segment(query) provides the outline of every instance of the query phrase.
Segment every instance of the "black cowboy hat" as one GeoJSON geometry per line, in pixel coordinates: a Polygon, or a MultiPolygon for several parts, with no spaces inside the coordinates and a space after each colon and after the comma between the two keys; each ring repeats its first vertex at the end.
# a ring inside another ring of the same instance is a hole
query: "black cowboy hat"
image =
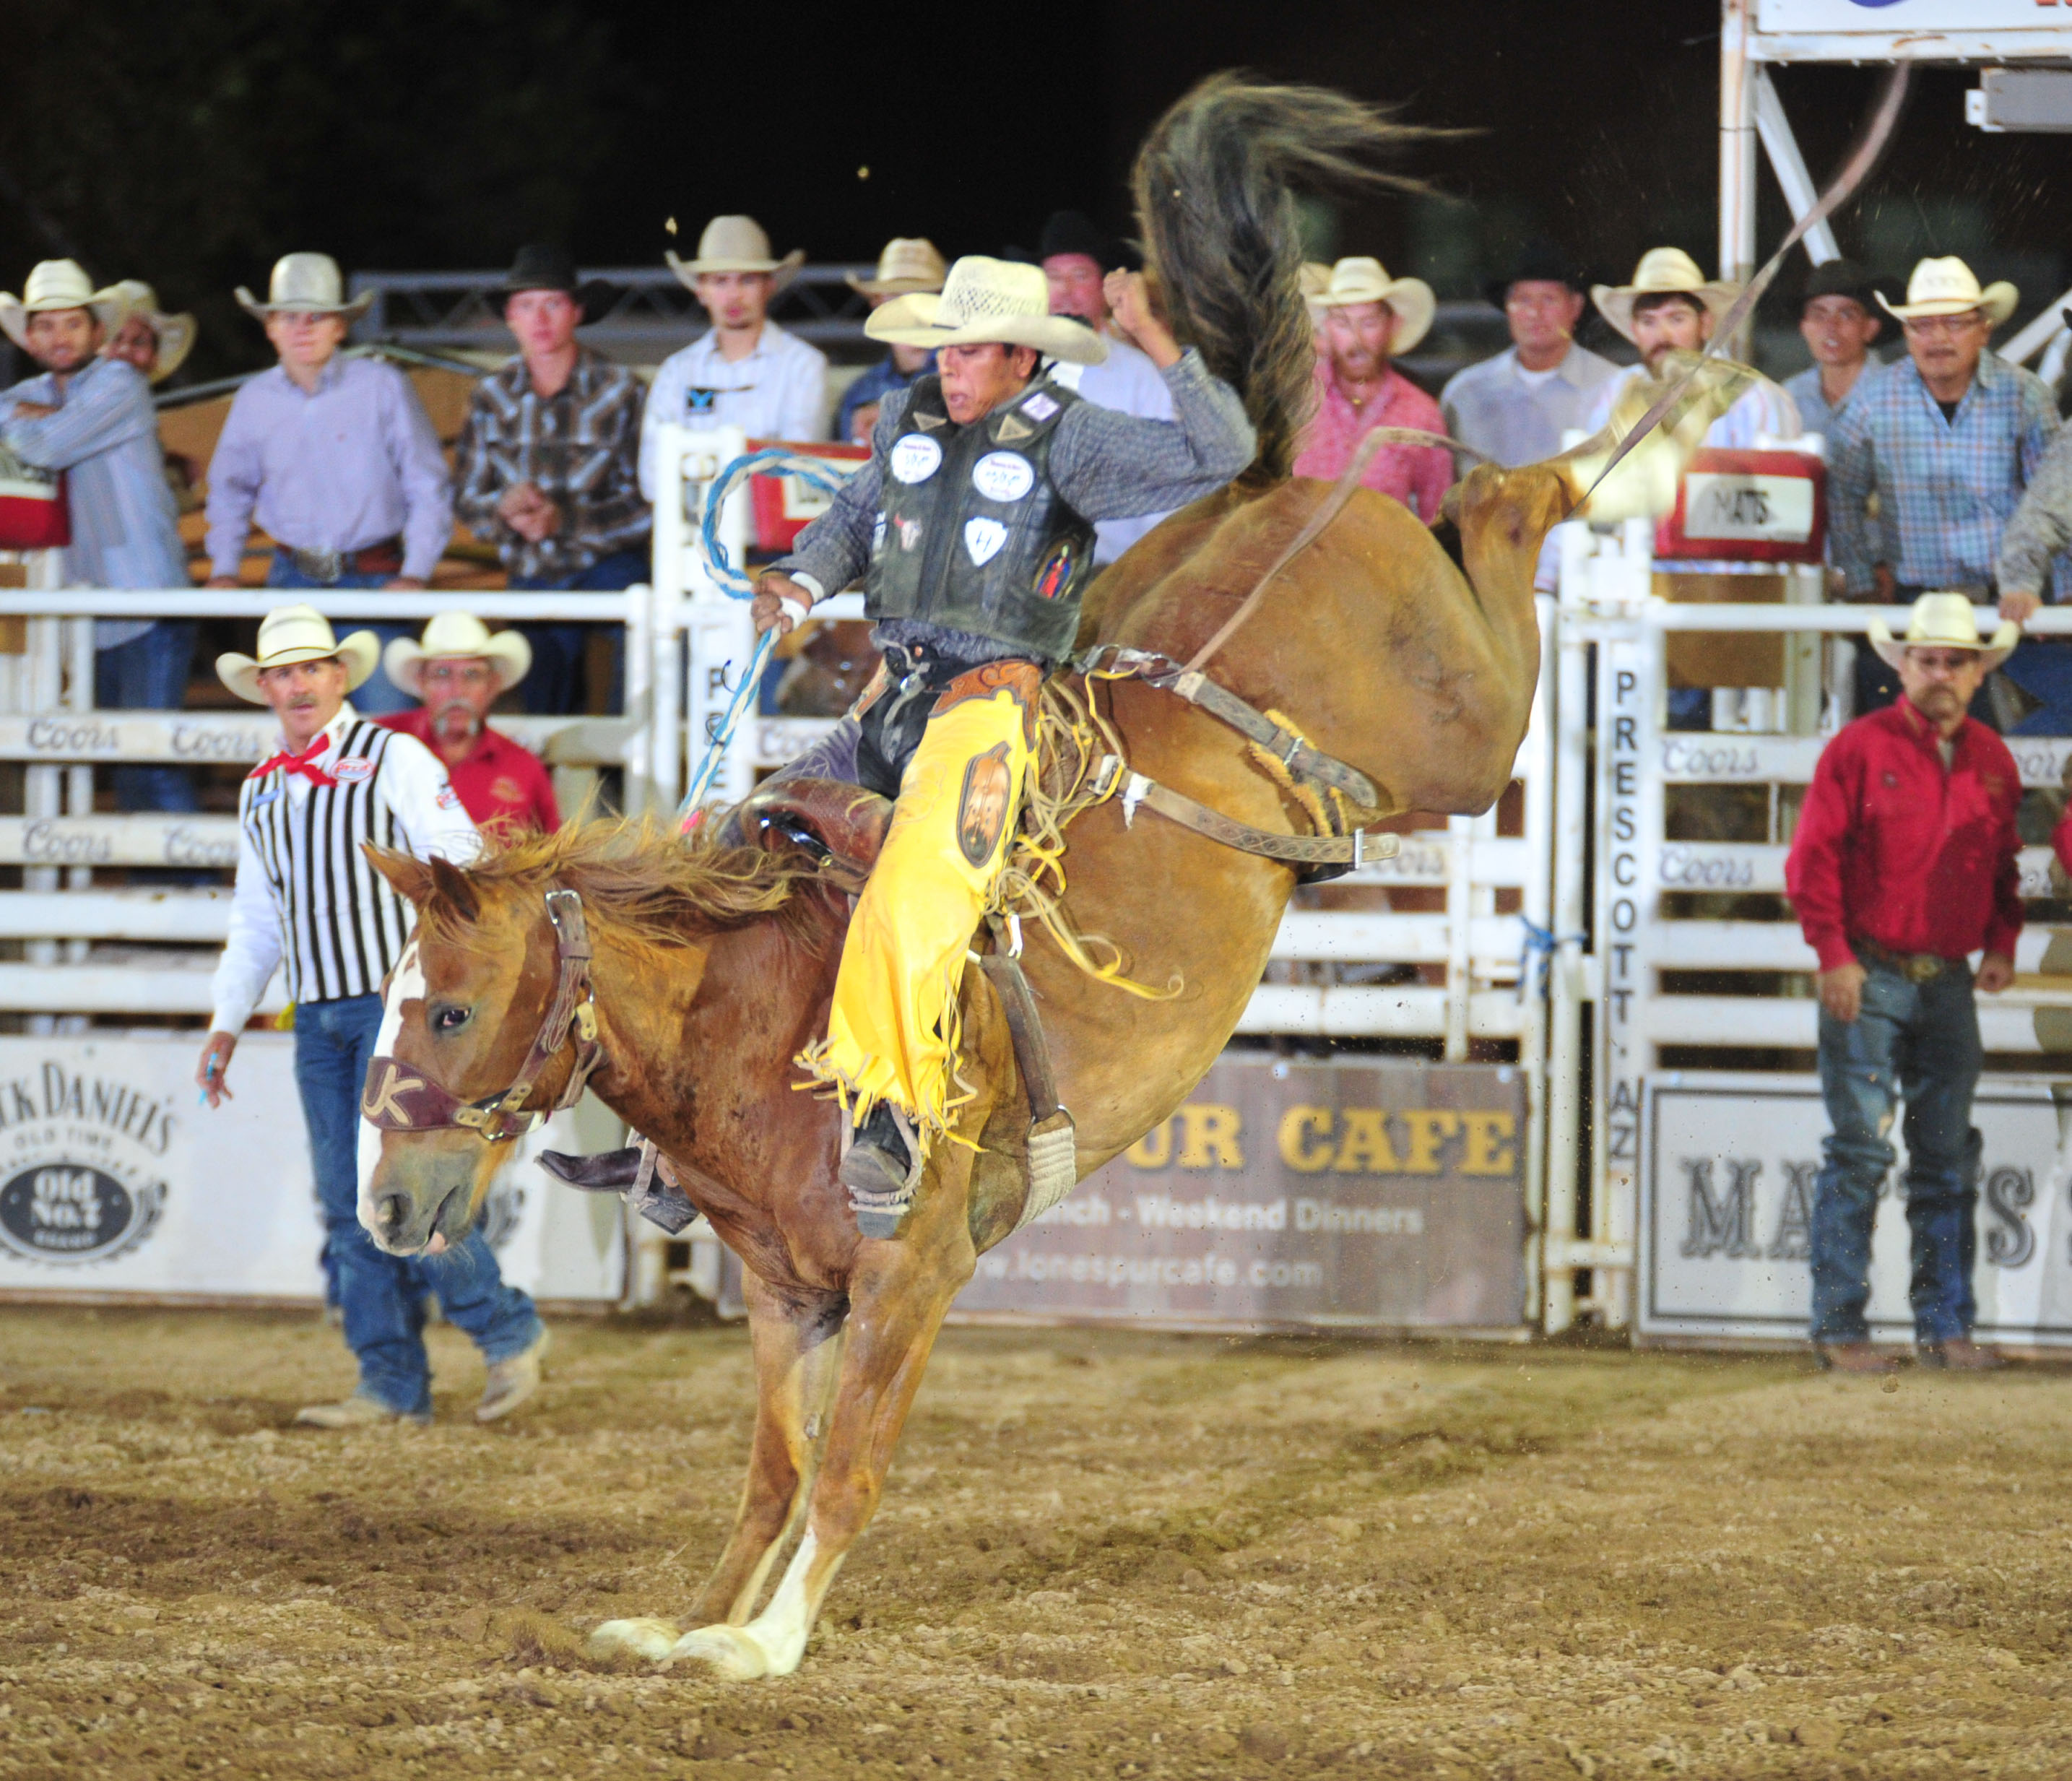
{"type": "Polygon", "coordinates": [[[1897,288],[1891,281],[1881,278],[1853,260],[1838,257],[1815,266],[1807,278],[1799,299],[1800,306],[1819,297],[1839,295],[1853,299],[1875,317],[1879,313],[1875,298],[1881,290],[1894,295],[1897,288]]]}
{"type": "Polygon", "coordinates": [[[1508,269],[1502,276],[1485,284],[1484,293],[1493,306],[1504,309],[1511,286],[1519,282],[1543,282],[1564,284],[1581,295],[1587,294],[1587,279],[1570,256],[1550,241],[1536,237],[1523,244],[1508,269]]]}
{"type": "Polygon", "coordinates": [[[512,296],[527,290],[549,290],[561,291],[574,298],[582,309],[582,323],[594,323],[606,313],[620,294],[619,288],[602,279],[580,280],[573,257],[557,246],[534,244],[518,248],[510,271],[493,293],[500,300],[500,308],[512,296]]]}
{"type": "Polygon", "coordinates": [[[1092,258],[1104,271],[1136,267],[1138,260],[1127,245],[1108,232],[1081,211],[1067,209],[1054,212],[1044,223],[1034,257],[1038,263],[1059,255],[1079,254],[1092,258]]]}

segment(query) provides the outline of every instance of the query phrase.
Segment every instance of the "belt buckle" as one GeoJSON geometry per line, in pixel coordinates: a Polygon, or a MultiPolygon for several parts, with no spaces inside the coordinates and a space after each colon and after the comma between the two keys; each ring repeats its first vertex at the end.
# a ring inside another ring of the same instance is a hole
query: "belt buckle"
{"type": "Polygon", "coordinates": [[[1904,960],[1904,973],[1910,981],[1918,984],[1925,983],[1940,975],[1943,962],[1938,958],[1928,955],[1913,955],[1904,960]]]}
{"type": "Polygon", "coordinates": [[[344,553],[334,549],[297,549],[294,554],[298,568],[309,578],[327,586],[337,583],[342,578],[344,567],[344,553]]]}

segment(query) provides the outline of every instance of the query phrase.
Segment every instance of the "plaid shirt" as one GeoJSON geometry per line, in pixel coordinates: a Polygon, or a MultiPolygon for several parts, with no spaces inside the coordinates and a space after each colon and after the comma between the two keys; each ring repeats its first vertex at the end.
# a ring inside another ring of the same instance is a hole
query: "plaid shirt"
{"type": "Polygon", "coordinates": [[[637,461],[643,405],[642,385],[634,374],[584,348],[566,384],[551,398],[536,394],[521,356],[477,385],[456,450],[455,511],[476,535],[495,544],[512,575],[545,578],[574,578],[603,557],[641,543],[650,530],[650,510],[637,487],[637,461]],[[561,527],[537,545],[526,541],[499,517],[496,504],[512,487],[530,479],[561,508],[561,527]]]}
{"type": "MultiPolygon", "coordinates": [[[[2039,377],[1988,352],[1951,420],[1947,421],[1910,357],[1864,376],[1839,417],[1830,445],[1831,554],[1853,597],[1873,591],[1873,563],[1885,553],[1865,508],[1874,487],[1878,496],[1881,529],[1898,554],[1890,565],[1899,585],[1921,589],[1992,586],[2004,531],[2060,425],[2053,393],[2039,377]]],[[[2067,563],[2057,564],[2057,598],[2072,591],[2067,563]]]]}

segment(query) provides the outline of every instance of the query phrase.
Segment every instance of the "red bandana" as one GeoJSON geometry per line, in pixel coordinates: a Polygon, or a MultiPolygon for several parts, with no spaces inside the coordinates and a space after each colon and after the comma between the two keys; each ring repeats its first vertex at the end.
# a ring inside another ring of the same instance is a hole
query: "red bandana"
{"type": "Polygon", "coordinates": [[[305,775],[314,786],[335,787],[339,781],[330,773],[314,764],[314,760],[330,747],[330,738],[320,733],[301,755],[282,752],[265,761],[254,769],[251,776],[261,777],[277,768],[305,775]]]}

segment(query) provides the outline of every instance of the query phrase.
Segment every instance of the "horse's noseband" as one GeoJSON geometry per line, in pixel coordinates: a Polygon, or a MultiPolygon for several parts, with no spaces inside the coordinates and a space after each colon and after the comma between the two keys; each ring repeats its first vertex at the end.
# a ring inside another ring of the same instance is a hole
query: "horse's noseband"
{"type": "Polygon", "coordinates": [[[530,1133],[555,1112],[575,1105],[602,1058],[590,978],[592,953],[580,895],[574,890],[557,887],[545,892],[546,911],[557,941],[557,980],[553,997],[516,1078],[506,1090],[471,1101],[462,1101],[418,1071],[387,1055],[371,1059],[362,1100],[362,1116],[380,1130],[414,1132],[457,1128],[471,1129],[487,1142],[506,1141],[530,1133]],[[575,1059],[566,1084],[551,1108],[525,1111],[523,1106],[541,1073],[574,1028],[575,1059]]]}

